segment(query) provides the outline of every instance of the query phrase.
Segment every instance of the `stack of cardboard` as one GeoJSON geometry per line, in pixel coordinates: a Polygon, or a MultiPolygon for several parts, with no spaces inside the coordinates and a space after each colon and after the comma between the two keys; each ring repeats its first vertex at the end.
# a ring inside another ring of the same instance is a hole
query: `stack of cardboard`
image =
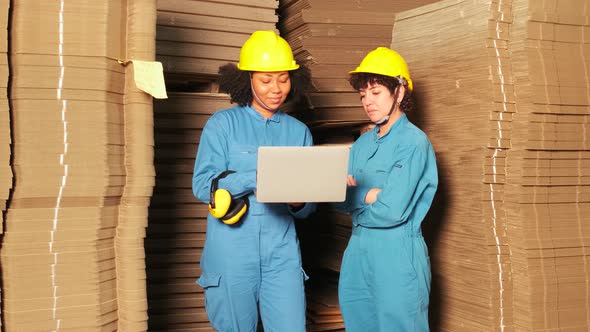
{"type": "Polygon", "coordinates": [[[425,223],[429,241],[433,271],[433,294],[431,306],[433,323],[443,330],[502,330],[513,326],[512,302],[513,296],[511,277],[510,254],[508,248],[506,212],[504,197],[506,182],[504,163],[511,125],[512,114],[515,110],[512,65],[508,49],[509,26],[512,18],[511,6],[507,4],[478,3],[458,0],[449,0],[397,14],[393,32],[392,45],[408,62],[415,89],[414,96],[420,106],[410,118],[429,135],[437,155],[440,185],[435,202],[425,223]]]}
{"type": "Polygon", "coordinates": [[[590,271],[586,246],[589,204],[587,136],[590,104],[587,64],[589,56],[585,49],[589,3],[539,2],[522,0],[481,3],[457,0],[448,0],[396,15],[392,44],[408,61],[420,107],[411,118],[428,133],[437,153],[441,184],[427,226],[433,269],[432,326],[442,330],[470,330],[493,331],[518,330],[587,330],[590,325],[590,271]]]}
{"type": "Polygon", "coordinates": [[[153,23],[137,31],[137,21],[147,18],[138,16],[150,10],[155,13],[155,4],[148,1],[109,1],[98,4],[94,1],[12,1],[10,36],[12,43],[9,55],[11,70],[10,93],[13,146],[12,155],[15,183],[6,214],[5,231],[1,251],[2,269],[4,329],[12,331],[95,330],[143,331],[147,325],[145,279],[138,275],[145,272],[142,239],[147,216],[137,212],[137,199],[145,211],[154,181],[151,160],[142,156],[151,156],[153,149],[145,138],[129,133],[141,127],[150,128],[146,135],[151,135],[151,123],[145,124],[141,117],[129,119],[141,109],[146,116],[151,117],[151,100],[125,84],[128,70],[117,61],[143,49],[143,42],[156,32],[153,23]],[[143,36],[135,39],[125,35],[134,31],[143,36]],[[133,103],[140,100],[143,106],[133,109],[133,103]],[[141,184],[133,185],[140,174],[141,184]]]}
{"type": "Polygon", "coordinates": [[[279,28],[282,34],[291,45],[297,61],[307,66],[311,69],[315,92],[308,94],[311,111],[303,120],[315,131],[323,126],[336,124],[341,126],[368,122],[359,102],[358,95],[350,86],[347,80],[349,71],[356,68],[366,53],[378,46],[389,45],[391,40],[391,31],[393,23],[393,0],[347,1],[284,0],[280,2],[279,13],[281,17],[279,28]]]}
{"type": "Polygon", "coordinates": [[[252,32],[258,30],[276,30],[275,26],[278,19],[275,13],[278,4],[276,0],[214,1],[176,0],[158,1],[157,36],[157,59],[162,62],[169,82],[174,84],[176,80],[191,82],[198,81],[210,75],[217,75],[219,67],[229,62],[237,63],[241,46],[252,32]]]}
{"type": "MultiPolygon", "coordinates": [[[[155,183],[154,152],[154,140],[153,129],[154,125],[152,96],[138,88],[136,78],[135,71],[142,73],[146,70],[138,67],[134,64],[125,66],[124,112],[122,118],[124,125],[124,160],[116,160],[123,163],[125,174],[125,186],[120,200],[115,242],[117,276],[118,318],[118,330],[123,331],[146,331],[148,323],[148,303],[146,287],[146,265],[144,244],[145,232],[148,222],[148,208],[155,183]]],[[[155,0],[127,0],[125,13],[126,33],[123,37],[127,51],[122,54],[124,61],[144,61],[153,62],[155,58],[156,4],[155,0]]],[[[157,86],[158,81],[150,78],[149,86],[157,86]]]]}
{"type": "Polygon", "coordinates": [[[308,326],[308,331],[344,331],[344,324],[338,302],[337,285],[342,257],[350,236],[352,223],[350,215],[339,212],[329,203],[318,204],[317,212],[307,221],[301,221],[297,223],[297,230],[300,238],[304,269],[310,277],[306,284],[306,291],[308,326]]]}
{"type": "Polygon", "coordinates": [[[154,103],[155,117],[155,137],[156,149],[155,160],[157,180],[150,207],[148,234],[145,243],[147,258],[150,331],[170,331],[186,329],[197,330],[211,330],[205,310],[203,290],[195,282],[200,275],[199,262],[204,244],[208,210],[206,205],[196,200],[191,190],[194,162],[202,129],[210,116],[217,110],[230,107],[229,98],[224,94],[171,92],[168,100],[160,100],[154,103]]]}
{"type": "Polygon", "coordinates": [[[312,278],[306,283],[307,301],[307,318],[308,320],[307,331],[342,331],[344,327],[338,302],[337,293],[338,273],[333,273],[329,274],[325,273],[321,278],[312,278]]]}
{"type": "Polygon", "coordinates": [[[327,126],[347,126],[367,123],[367,118],[360,104],[358,95],[348,84],[348,72],[356,68],[367,53],[378,46],[388,46],[391,42],[394,12],[404,10],[436,1],[432,0],[410,1],[398,0],[336,1],[304,0],[281,0],[279,8],[279,30],[292,46],[296,59],[311,68],[315,92],[309,94],[309,101],[313,112],[306,115],[305,122],[314,130],[327,126]]]}
{"type": "MultiPolygon", "coordinates": [[[[0,31],[0,215],[0,222],[4,221],[4,212],[6,209],[6,202],[9,196],[9,192],[12,185],[12,170],[10,164],[11,146],[10,115],[7,91],[9,74],[8,59],[7,55],[8,49],[8,37],[7,33],[9,8],[10,4],[10,0],[2,0],[0,3],[0,27],[3,27],[0,31]]],[[[2,225],[0,225],[0,234],[2,231],[2,225]]]]}
{"type": "Polygon", "coordinates": [[[516,111],[512,120],[511,146],[506,155],[506,188],[505,195],[508,239],[512,257],[511,261],[514,299],[514,329],[533,330],[590,330],[590,251],[587,247],[590,230],[590,183],[589,178],[590,142],[587,134],[590,127],[590,95],[588,37],[589,1],[547,3],[521,0],[512,3],[514,21],[510,30],[509,47],[511,53],[516,111]]]}
{"type": "Polygon", "coordinates": [[[229,96],[218,91],[217,79],[219,66],[229,63],[238,63],[241,46],[254,30],[276,30],[277,17],[275,12],[278,5],[277,0],[211,1],[176,0],[172,1],[159,1],[157,7],[157,31],[156,58],[163,63],[170,99],[157,101],[154,106],[155,118],[154,128],[156,149],[155,162],[157,180],[149,212],[149,226],[145,245],[148,267],[149,331],[172,331],[176,330],[207,331],[212,330],[207,318],[202,288],[195,283],[200,275],[199,262],[204,244],[206,228],[207,206],[196,200],[191,190],[193,168],[201,132],[207,120],[215,111],[231,107],[229,96]]]}
{"type": "Polygon", "coordinates": [[[0,234],[3,230],[4,216],[6,208],[6,204],[13,181],[13,176],[12,169],[10,165],[11,155],[11,135],[9,105],[7,91],[9,74],[8,59],[7,53],[8,51],[8,37],[7,33],[8,21],[8,16],[10,4],[10,0],[2,0],[0,3],[0,26],[3,27],[0,33],[0,126],[0,216],[0,221],[3,225],[0,225],[0,234]]]}

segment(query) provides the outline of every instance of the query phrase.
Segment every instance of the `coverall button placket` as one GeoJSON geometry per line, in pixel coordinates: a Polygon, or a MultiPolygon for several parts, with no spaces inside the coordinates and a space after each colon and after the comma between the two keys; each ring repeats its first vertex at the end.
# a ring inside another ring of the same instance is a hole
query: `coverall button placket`
{"type": "Polygon", "coordinates": [[[269,128],[269,124],[270,120],[268,119],[264,119],[262,127],[263,137],[263,142],[260,143],[263,143],[259,145],[263,146],[268,146],[269,128]]]}
{"type": "MultiPolygon", "coordinates": [[[[261,267],[264,271],[264,268],[272,266],[272,259],[274,243],[268,240],[276,237],[275,234],[277,231],[276,223],[265,222],[262,218],[259,225],[260,239],[261,239],[260,246],[261,267]]],[[[280,134],[275,132],[275,121],[271,118],[265,118],[261,123],[262,128],[261,129],[263,140],[259,146],[274,146],[275,144],[273,138],[280,134]]],[[[270,210],[266,209],[264,210],[268,211],[270,210]]]]}

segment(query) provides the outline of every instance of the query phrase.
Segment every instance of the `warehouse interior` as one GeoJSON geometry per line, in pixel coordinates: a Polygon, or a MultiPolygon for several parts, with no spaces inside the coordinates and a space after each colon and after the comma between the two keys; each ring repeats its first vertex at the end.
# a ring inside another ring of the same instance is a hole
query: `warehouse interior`
{"type": "MultiPolygon", "coordinates": [[[[2,213],[0,252],[1,331],[214,331],[207,319],[203,291],[195,282],[200,274],[199,261],[206,234],[207,206],[194,198],[190,184],[201,130],[213,112],[232,106],[229,96],[218,91],[218,66],[237,61],[241,45],[255,30],[274,30],[288,41],[298,62],[310,67],[314,88],[303,102],[286,105],[284,110],[309,125],[317,145],[350,144],[371,126],[347,77],[368,51],[380,46],[390,47],[404,56],[412,74],[416,112],[407,116],[429,136],[435,150],[440,184],[424,226],[432,267],[430,322],[432,331],[586,331],[590,329],[590,253],[585,250],[590,229],[590,0],[125,0],[0,0],[0,109],[0,198],[2,213]],[[151,95],[137,82],[145,63],[160,65],[168,98],[151,95]]],[[[310,278],[306,283],[308,331],[345,331],[336,296],[340,263],[351,229],[351,218],[322,203],[314,215],[297,223],[304,267],[310,278]]]]}

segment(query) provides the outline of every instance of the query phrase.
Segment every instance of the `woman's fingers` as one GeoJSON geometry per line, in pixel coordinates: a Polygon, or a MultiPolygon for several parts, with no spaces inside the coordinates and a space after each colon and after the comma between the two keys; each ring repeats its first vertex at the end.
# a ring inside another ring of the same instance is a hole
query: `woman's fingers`
{"type": "Polygon", "coordinates": [[[347,185],[350,186],[355,186],[357,185],[356,181],[352,175],[348,175],[347,180],[347,185]]]}

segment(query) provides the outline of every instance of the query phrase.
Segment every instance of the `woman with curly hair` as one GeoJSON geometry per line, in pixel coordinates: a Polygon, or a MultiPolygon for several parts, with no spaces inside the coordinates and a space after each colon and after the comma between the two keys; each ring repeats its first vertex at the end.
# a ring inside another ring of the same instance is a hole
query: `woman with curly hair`
{"type": "Polygon", "coordinates": [[[385,47],[380,47],[368,53],[356,69],[350,72],[349,82],[353,88],[359,92],[362,105],[369,119],[376,125],[374,129],[363,134],[354,143],[351,149],[347,195],[345,203],[340,206],[352,215],[352,234],[343,257],[339,283],[339,301],[346,329],[350,332],[381,331],[429,331],[428,312],[431,275],[428,251],[421,232],[421,224],[430,207],[438,185],[438,178],[434,150],[427,136],[406,118],[406,112],[412,111],[413,105],[410,94],[414,88],[406,62],[397,52],[385,47]]]}
{"type": "Polygon", "coordinates": [[[208,204],[211,213],[208,217],[206,240],[200,263],[202,274],[197,283],[205,289],[206,309],[211,325],[218,331],[256,331],[259,315],[266,331],[305,332],[305,304],[304,281],[307,277],[302,268],[299,244],[293,218],[304,218],[314,211],[315,205],[310,203],[286,204],[257,202],[254,193],[256,186],[257,150],[259,146],[309,146],[313,144],[311,133],[306,125],[279,109],[287,99],[301,97],[310,85],[309,70],[295,62],[291,49],[287,42],[273,31],[255,31],[241,48],[239,63],[220,66],[220,89],[230,94],[234,107],[218,111],[210,117],[203,130],[195,163],[192,186],[195,197],[208,204]]]}

